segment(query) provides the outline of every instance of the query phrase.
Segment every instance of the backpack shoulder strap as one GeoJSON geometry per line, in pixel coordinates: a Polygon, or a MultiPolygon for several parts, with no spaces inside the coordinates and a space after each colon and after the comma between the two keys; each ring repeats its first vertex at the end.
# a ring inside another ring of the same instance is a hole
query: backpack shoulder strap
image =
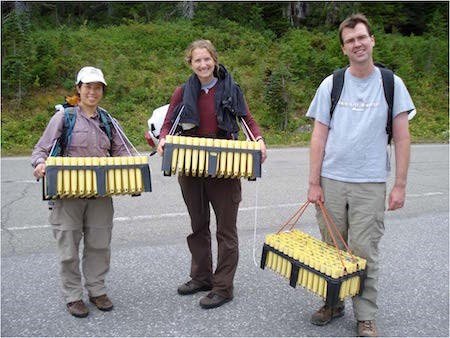
{"type": "Polygon", "coordinates": [[[349,66],[336,70],[333,74],[333,85],[331,93],[331,100],[330,117],[330,121],[331,119],[334,111],[338,102],[343,89],[344,79],[345,72],[348,67],[349,66]]]}
{"type": "Polygon", "coordinates": [[[64,155],[67,156],[70,146],[72,138],[72,133],[76,120],[76,112],[74,107],[65,107],[64,110],[64,120],[63,129],[62,133],[60,137],[61,150],[64,155]]]}
{"type": "Polygon", "coordinates": [[[393,114],[394,89],[394,74],[392,70],[382,67],[377,65],[381,73],[383,83],[384,93],[388,106],[388,117],[387,121],[386,132],[388,135],[388,144],[390,144],[393,136],[393,132],[392,128],[393,118],[392,114],[393,114]]]}
{"type": "Polygon", "coordinates": [[[110,141],[112,141],[112,131],[113,125],[110,114],[104,109],[98,106],[98,110],[100,122],[100,127],[107,135],[110,141]]]}

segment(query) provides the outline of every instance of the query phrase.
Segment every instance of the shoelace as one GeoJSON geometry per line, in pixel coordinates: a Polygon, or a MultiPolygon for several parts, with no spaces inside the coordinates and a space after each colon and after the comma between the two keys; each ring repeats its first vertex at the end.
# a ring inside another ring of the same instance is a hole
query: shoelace
{"type": "Polygon", "coordinates": [[[323,312],[328,311],[330,307],[327,305],[322,306],[319,310],[319,312],[323,312]]]}
{"type": "Polygon", "coordinates": [[[365,329],[372,331],[374,330],[373,324],[375,323],[372,321],[362,321],[364,328],[365,329]]]}

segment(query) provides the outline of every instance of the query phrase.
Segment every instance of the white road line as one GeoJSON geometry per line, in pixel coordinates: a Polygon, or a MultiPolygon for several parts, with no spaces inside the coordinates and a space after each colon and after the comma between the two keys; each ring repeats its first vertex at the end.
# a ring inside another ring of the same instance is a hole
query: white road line
{"type": "MultiPolygon", "coordinates": [[[[118,217],[114,218],[114,222],[130,222],[146,220],[167,218],[180,217],[188,216],[188,212],[182,213],[169,213],[154,215],[142,215],[127,217],[118,217]]],[[[247,211],[262,210],[284,208],[300,207],[302,203],[290,203],[286,204],[281,204],[264,206],[252,207],[243,207],[239,208],[239,211],[247,211]]],[[[52,225],[27,225],[22,227],[13,227],[2,229],[0,231],[16,231],[37,229],[46,228],[50,228],[52,225]]],[[[427,197],[429,196],[444,195],[444,192],[428,192],[430,193],[416,194],[407,194],[407,198],[427,197]]]]}
{"type": "Polygon", "coordinates": [[[420,197],[429,196],[442,195],[445,193],[441,192],[429,192],[431,193],[415,194],[408,194],[406,195],[407,199],[409,197],[420,197]]]}
{"type": "Polygon", "coordinates": [[[34,180],[26,180],[10,181],[1,181],[2,184],[7,183],[15,183],[13,184],[19,183],[23,183],[27,184],[32,183],[40,183],[42,182],[36,180],[36,179],[34,180]]]}

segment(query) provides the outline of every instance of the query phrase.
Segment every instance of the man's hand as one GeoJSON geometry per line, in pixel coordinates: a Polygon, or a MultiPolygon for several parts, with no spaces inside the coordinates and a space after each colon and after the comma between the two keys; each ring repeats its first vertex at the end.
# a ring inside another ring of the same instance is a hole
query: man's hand
{"type": "Polygon", "coordinates": [[[394,186],[389,195],[388,204],[388,211],[391,211],[402,208],[404,206],[406,194],[406,190],[404,187],[394,186]]]}
{"type": "Polygon", "coordinates": [[[312,203],[316,203],[320,202],[325,203],[323,191],[320,185],[321,184],[309,184],[308,193],[308,201],[312,203]]]}

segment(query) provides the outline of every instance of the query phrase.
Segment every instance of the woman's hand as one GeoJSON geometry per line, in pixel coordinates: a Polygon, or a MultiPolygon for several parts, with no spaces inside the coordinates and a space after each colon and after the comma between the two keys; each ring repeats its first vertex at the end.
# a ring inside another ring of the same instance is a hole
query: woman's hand
{"type": "Polygon", "coordinates": [[[45,176],[45,170],[46,166],[45,163],[39,163],[35,168],[33,174],[38,180],[43,177],[45,176]]]}
{"type": "Polygon", "coordinates": [[[159,140],[157,148],[157,151],[160,156],[163,156],[164,152],[165,138],[163,138],[159,140]]]}
{"type": "Polygon", "coordinates": [[[267,157],[267,150],[266,145],[264,141],[265,140],[261,138],[257,141],[260,143],[261,149],[261,164],[262,162],[263,164],[267,157]]]}

